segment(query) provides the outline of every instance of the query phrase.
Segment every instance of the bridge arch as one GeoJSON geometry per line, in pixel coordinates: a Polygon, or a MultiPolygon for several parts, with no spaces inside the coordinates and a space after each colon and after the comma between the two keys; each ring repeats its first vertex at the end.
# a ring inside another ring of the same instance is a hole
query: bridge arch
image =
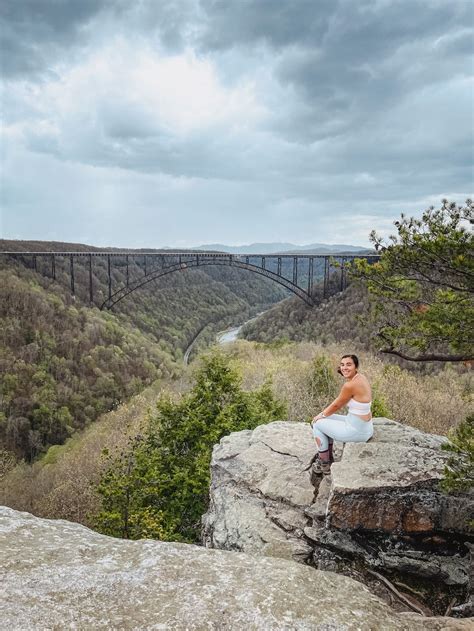
{"type": "Polygon", "coordinates": [[[344,289],[347,285],[347,265],[359,257],[374,263],[380,259],[380,255],[373,254],[349,255],[342,253],[333,255],[284,253],[264,254],[230,254],[219,252],[183,251],[137,251],[133,250],[119,251],[84,250],[82,251],[54,251],[0,252],[0,262],[12,260],[17,261],[56,281],[56,261],[61,261],[61,273],[69,269],[70,291],[75,296],[77,280],[75,262],[78,259],[83,262],[82,269],[86,276],[82,275],[81,285],[88,276],[89,298],[90,304],[99,306],[94,299],[94,284],[93,261],[105,259],[108,284],[107,298],[100,304],[100,309],[109,309],[137,289],[167,274],[208,265],[223,265],[247,270],[265,277],[283,286],[311,306],[344,289]],[[113,286],[112,261],[120,261],[121,267],[125,267],[126,281],[115,292],[113,286]],[[145,272],[142,276],[131,278],[129,266],[130,260],[145,272]],[[313,282],[316,272],[314,265],[317,260],[319,281],[315,286],[313,282]],[[332,271],[335,267],[339,268],[336,280],[332,271]],[[292,281],[284,272],[292,272],[292,281]],[[300,262],[307,263],[302,270],[300,262]],[[39,266],[39,260],[44,261],[39,266]]]}
{"type": "Polygon", "coordinates": [[[215,258],[207,260],[203,259],[189,260],[162,267],[150,272],[145,276],[132,282],[127,286],[123,286],[109,296],[101,305],[99,309],[112,309],[116,304],[139,288],[159,278],[172,273],[205,266],[214,265],[223,265],[247,270],[269,278],[289,290],[303,300],[310,306],[314,305],[311,295],[300,287],[284,277],[276,273],[253,264],[239,260],[235,258],[215,258]]]}

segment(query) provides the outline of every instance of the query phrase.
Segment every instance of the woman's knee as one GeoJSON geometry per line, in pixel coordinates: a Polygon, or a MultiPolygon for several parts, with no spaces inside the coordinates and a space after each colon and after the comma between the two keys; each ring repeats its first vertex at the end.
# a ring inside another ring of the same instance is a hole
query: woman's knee
{"type": "Polygon", "coordinates": [[[327,435],[319,428],[318,428],[315,423],[313,426],[313,437],[319,439],[323,441],[327,440],[327,435]]]}
{"type": "Polygon", "coordinates": [[[317,426],[317,423],[313,423],[312,428],[312,432],[314,437],[316,438],[320,438],[325,435],[323,433],[317,426]]]}
{"type": "Polygon", "coordinates": [[[328,436],[321,431],[316,427],[316,423],[313,426],[313,435],[318,445],[319,450],[323,450],[323,451],[328,449],[328,436]]]}
{"type": "Polygon", "coordinates": [[[317,428],[319,431],[323,431],[322,427],[323,427],[325,419],[319,419],[319,420],[313,423],[313,428],[317,428]]]}

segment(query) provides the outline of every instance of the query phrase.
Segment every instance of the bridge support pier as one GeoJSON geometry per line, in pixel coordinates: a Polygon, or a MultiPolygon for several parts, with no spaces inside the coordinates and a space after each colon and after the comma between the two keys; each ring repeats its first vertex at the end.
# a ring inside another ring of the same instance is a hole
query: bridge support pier
{"type": "Polygon", "coordinates": [[[70,275],[71,291],[72,295],[75,295],[75,287],[74,266],[74,259],[72,253],[70,256],[70,275]]]}

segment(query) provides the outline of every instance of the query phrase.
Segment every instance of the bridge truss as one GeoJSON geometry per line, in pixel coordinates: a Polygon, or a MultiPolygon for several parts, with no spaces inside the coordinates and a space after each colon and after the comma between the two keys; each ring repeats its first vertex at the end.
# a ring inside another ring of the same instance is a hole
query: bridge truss
{"type": "Polygon", "coordinates": [[[78,282],[87,285],[89,302],[103,309],[112,309],[116,304],[136,290],[151,282],[171,273],[213,265],[228,266],[246,270],[266,277],[278,283],[312,306],[334,294],[344,290],[347,285],[347,268],[357,257],[375,261],[381,257],[374,255],[358,255],[262,254],[233,254],[193,251],[170,252],[118,251],[95,251],[62,252],[58,251],[38,252],[0,252],[0,260],[4,262],[15,261],[57,281],[58,270],[68,275],[71,293],[75,296],[78,282]],[[107,294],[98,291],[93,278],[100,268],[102,276],[107,276],[107,294]],[[119,268],[121,272],[118,283],[114,273],[119,268]]]}

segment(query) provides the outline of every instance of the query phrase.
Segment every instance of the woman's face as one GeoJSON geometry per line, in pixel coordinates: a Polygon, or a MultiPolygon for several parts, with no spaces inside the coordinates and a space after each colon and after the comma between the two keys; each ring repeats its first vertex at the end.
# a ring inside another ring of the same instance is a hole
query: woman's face
{"type": "Polygon", "coordinates": [[[350,379],[357,374],[357,370],[354,361],[350,358],[345,358],[341,359],[340,364],[340,370],[342,374],[346,379],[350,379]]]}

